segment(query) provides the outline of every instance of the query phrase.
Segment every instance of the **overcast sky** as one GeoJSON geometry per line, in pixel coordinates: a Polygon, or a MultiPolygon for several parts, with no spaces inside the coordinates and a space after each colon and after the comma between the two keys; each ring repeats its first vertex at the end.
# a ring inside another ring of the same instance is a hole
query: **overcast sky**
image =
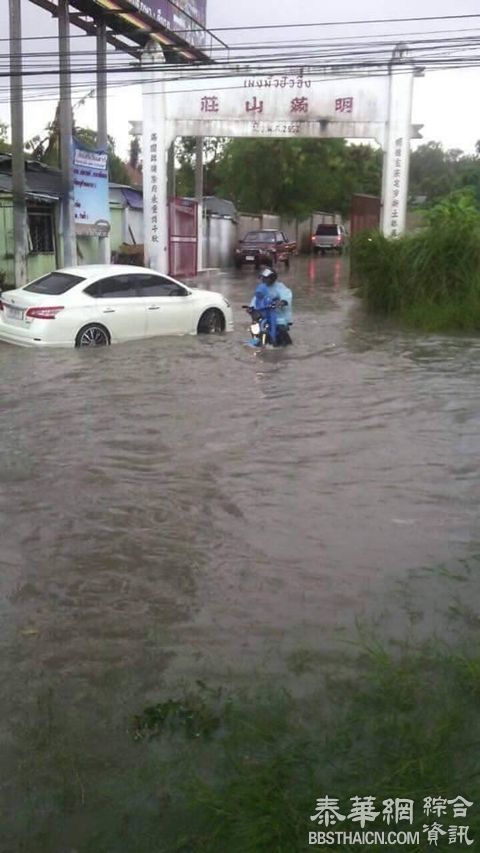
{"type": "MultiPolygon", "coordinates": [[[[207,23],[210,28],[257,26],[276,24],[308,24],[328,22],[450,15],[480,15],[479,0],[432,0],[406,0],[396,3],[391,0],[340,0],[327,4],[314,0],[302,0],[301,4],[289,0],[207,0],[207,23]]],[[[480,68],[468,70],[428,71],[424,77],[415,81],[413,122],[424,124],[423,134],[425,141],[438,140],[447,148],[458,148],[471,153],[480,134],[477,105],[480,88],[480,68]]],[[[462,35],[478,35],[480,31],[480,17],[465,20],[406,23],[337,26],[302,29],[218,32],[226,43],[243,42],[265,44],[275,40],[335,37],[388,34],[398,34],[399,39],[408,42],[409,34],[420,33],[431,34],[447,30],[446,34],[462,31],[462,35]]],[[[128,147],[128,120],[141,119],[141,97],[139,88],[115,85],[109,93],[109,133],[116,139],[119,152],[124,155],[128,147]]],[[[24,37],[51,35],[53,41],[25,41],[25,51],[44,53],[39,64],[55,49],[56,23],[48,13],[27,0],[22,0],[24,37]]],[[[47,96],[49,90],[37,88],[34,97],[31,93],[25,112],[26,138],[41,132],[54,113],[56,100],[38,100],[47,96]]],[[[8,0],[1,0],[0,17],[0,53],[8,53],[8,0]]],[[[95,106],[92,98],[85,106],[77,109],[76,118],[79,124],[95,127],[95,106]]],[[[0,85],[0,118],[9,123],[8,82],[5,78],[0,85]]],[[[91,40],[75,39],[76,50],[80,42],[84,50],[95,47],[91,40]]],[[[92,88],[92,81],[84,78],[82,85],[85,92],[92,88]]],[[[39,80],[30,80],[28,85],[38,86],[39,80]]],[[[81,92],[76,91],[74,100],[79,100],[81,92]]],[[[47,82],[51,85],[56,81],[51,76],[47,82]]],[[[72,33],[80,32],[72,28],[72,33]]]]}

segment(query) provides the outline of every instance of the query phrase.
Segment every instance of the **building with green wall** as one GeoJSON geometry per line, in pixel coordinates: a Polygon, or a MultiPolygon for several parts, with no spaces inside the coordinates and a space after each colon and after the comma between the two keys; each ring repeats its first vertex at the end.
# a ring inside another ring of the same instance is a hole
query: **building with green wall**
{"type": "MultiPolygon", "coordinates": [[[[55,269],[61,268],[63,264],[62,249],[59,237],[61,182],[60,170],[32,160],[27,160],[25,165],[27,216],[27,279],[31,280],[55,269]]],[[[122,185],[110,184],[110,250],[113,255],[123,243],[143,243],[143,199],[140,191],[122,185]]],[[[0,154],[0,287],[14,287],[14,251],[11,158],[10,154],[0,154]]],[[[98,237],[77,237],[78,264],[97,263],[100,257],[98,237]]]]}

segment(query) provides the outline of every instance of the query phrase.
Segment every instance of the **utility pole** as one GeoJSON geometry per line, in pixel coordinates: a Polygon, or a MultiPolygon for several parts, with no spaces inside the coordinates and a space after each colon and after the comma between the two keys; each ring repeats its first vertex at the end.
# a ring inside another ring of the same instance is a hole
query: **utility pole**
{"type": "MultiPolygon", "coordinates": [[[[101,19],[97,21],[97,91],[96,95],[97,113],[97,147],[108,152],[107,113],[107,49],[106,26],[105,20],[101,19]]],[[[99,236],[99,259],[101,263],[110,263],[110,236],[99,236]]]]}
{"type": "Polygon", "coordinates": [[[62,176],[62,205],[61,232],[63,247],[63,266],[77,265],[77,256],[74,211],[74,195],[72,149],[73,120],[72,113],[71,88],[71,63],[69,29],[69,0],[58,0],[58,26],[59,48],[60,86],[60,157],[62,176]]]}
{"type": "Polygon", "coordinates": [[[14,260],[14,281],[15,287],[21,287],[27,283],[27,226],[24,142],[22,56],[21,0],[9,0],[10,69],[11,132],[12,148],[12,186],[13,208],[14,260]]]}
{"type": "Polygon", "coordinates": [[[195,172],[195,196],[197,203],[197,272],[203,268],[203,137],[196,136],[196,143],[195,172]]]}

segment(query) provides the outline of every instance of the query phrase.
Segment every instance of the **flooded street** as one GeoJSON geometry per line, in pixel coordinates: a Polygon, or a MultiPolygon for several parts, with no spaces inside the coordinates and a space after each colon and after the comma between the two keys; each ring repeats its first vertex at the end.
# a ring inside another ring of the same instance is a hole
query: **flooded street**
{"type": "Polygon", "coordinates": [[[419,566],[432,565],[468,555],[478,535],[479,379],[480,344],[473,339],[432,337],[379,330],[364,320],[359,304],[346,288],[344,263],[334,258],[299,263],[284,278],[295,290],[294,348],[259,355],[241,344],[248,337],[242,303],[248,298],[254,278],[249,272],[211,277],[210,286],[227,294],[236,308],[236,332],[224,338],[155,339],[93,351],[30,351],[4,345],[0,349],[3,384],[1,420],[2,450],[2,642],[15,648],[4,677],[65,678],[88,682],[103,677],[105,666],[135,671],[148,649],[157,650],[162,667],[179,669],[210,656],[213,669],[255,667],[271,643],[327,641],[336,627],[347,624],[373,600],[382,605],[391,579],[419,566]]]}
{"type": "MultiPolygon", "coordinates": [[[[248,679],[261,668],[281,675],[289,654],[302,647],[338,653],[337,638],[353,636],[357,619],[385,620],[385,629],[402,635],[413,626],[394,598],[420,569],[452,566],[479,553],[480,345],[478,339],[399,332],[368,320],[348,287],[345,261],[321,256],[314,260],[297,259],[283,279],[294,289],[294,348],[259,354],[244,346],[247,322],[241,306],[251,295],[255,276],[246,271],[212,276],[207,285],[226,294],[235,308],[236,332],[224,337],[155,339],[98,350],[40,352],[1,345],[2,402],[0,411],[2,544],[1,611],[2,726],[8,766],[14,768],[17,725],[33,725],[46,694],[63,708],[75,708],[88,727],[102,728],[102,719],[119,719],[153,699],[167,682],[204,678],[231,683],[248,679]]],[[[446,630],[430,579],[412,588],[418,636],[446,630]]],[[[477,584],[469,584],[470,603],[477,584]]]]}

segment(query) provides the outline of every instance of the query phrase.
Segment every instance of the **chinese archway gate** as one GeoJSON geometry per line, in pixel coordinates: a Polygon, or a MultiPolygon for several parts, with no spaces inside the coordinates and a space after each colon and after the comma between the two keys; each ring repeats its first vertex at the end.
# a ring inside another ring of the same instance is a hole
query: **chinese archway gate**
{"type": "Polygon", "coordinates": [[[384,152],[381,207],[381,229],[386,236],[397,236],[404,232],[406,215],[410,143],[412,135],[411,112],[415,68],[403,45],[397,48],[386,72],[347,78],[332,74],[318,77],[318,71],[305,68],[282,74],[263,74],[246,67],[242,73],[204,80],[204,70],[178,68],[172,81],[153,71],[163,60],[163,54],[156,45],[149,45],[143,55],[144,74],[143,120],[145,243],[146,263],[161,272],[167,272],[169,267],[169,233],[167,211],[167,154],[169,146],[177,136],[309,138],[359,138],[377,140],[384,152]]]}

